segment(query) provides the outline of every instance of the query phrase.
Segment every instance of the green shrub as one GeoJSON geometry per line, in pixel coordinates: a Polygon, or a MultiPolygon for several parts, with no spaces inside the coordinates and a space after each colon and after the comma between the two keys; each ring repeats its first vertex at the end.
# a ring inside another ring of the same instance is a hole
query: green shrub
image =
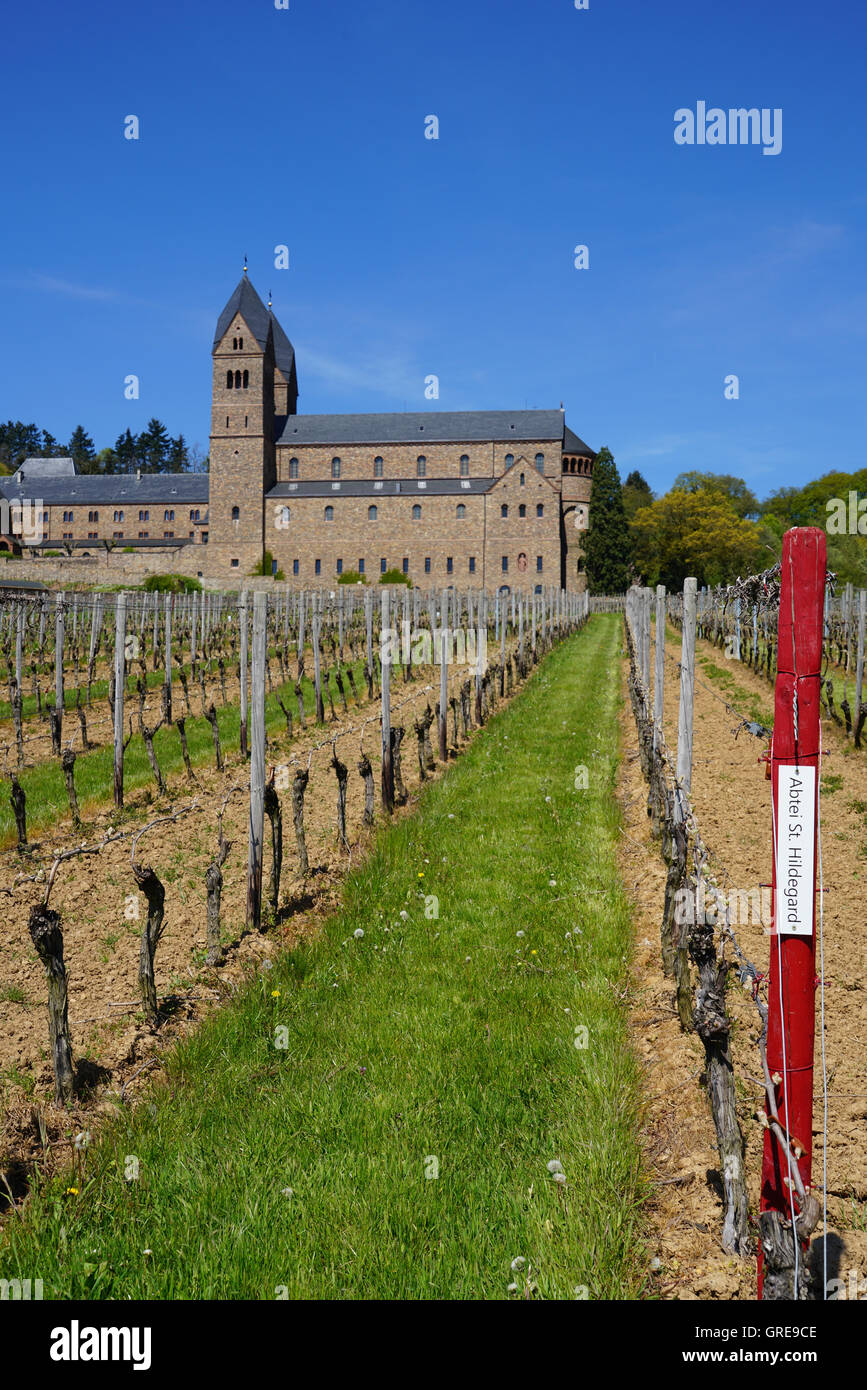
{"type": "Polygon", "coordinates": [[[392,568],[381,574],[379,580],[380,584],[402,584],[412,588],[412,582],[410,577],[397,568],[392,568]]]}
{"type": "Polygon", "coordinates": [[[194,592],[201,592],[202,586],[198,579],[177,574],[166,574],[164,575],[150,575],[143,583],[142,588],[148,592],[189,593],[194,592]]]}
{"type": "Polygon", "coordinates": [[[367,579],[356,570],[347,570],[337,576],[337,584],[356,584],[358,583],[367,584],[367,579]]]}
{"type": "MultiPolygon", "coordinates": [[[[273,561],[273,557],[270,551],[266,550],[263,555],[262,559],[254,568],[250,573],[250,577],[272,577],[273,561]]],[[[281,581],[285,580],[285,575],[282,569],[278,569],[273,574],[273,578],[277,581],[281,581]]]]}

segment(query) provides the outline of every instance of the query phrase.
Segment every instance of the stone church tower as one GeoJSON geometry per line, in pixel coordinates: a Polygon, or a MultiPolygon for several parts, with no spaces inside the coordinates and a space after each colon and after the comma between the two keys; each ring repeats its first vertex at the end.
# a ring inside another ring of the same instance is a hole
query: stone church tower
{"type": "Polygon", "coordinates": [[[245,272],[219,317],[213,345],[212,417],[210,442],[209,571],[225,575],[237,570],[239,579],[247,576],[260,562],[270,539],[265,533],[265,495],[276,483],[275,440],[286,416],[296,413],[298,392],[294,349],[270,308],[264,305],[245,272]]]}

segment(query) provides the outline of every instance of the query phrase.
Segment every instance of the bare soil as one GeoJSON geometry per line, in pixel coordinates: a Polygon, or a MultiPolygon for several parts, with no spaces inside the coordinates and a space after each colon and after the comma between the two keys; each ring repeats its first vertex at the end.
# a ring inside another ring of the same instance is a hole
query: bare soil
{"type": "MultiPolygon", "coordinates": [[[[681,1299],[755,1299],[755,1261],[730,1257],[721,1248],[722,1205],[714,1127],[702,1085],[704,1053],[698,1038],[682,1033],[675,1011],[673,983],[662,974],[659,939],[666,870],[656,841],[652,840],[631,709],[625,695],[620,790],[624,819],[622,874],[635,903],[636,945],[632,1017],[635,1041],[647,1069],[645,1152],[654,1187],[650,1210],[658,1269],[653,1278],[659,1297],[681,1299]]],[[[839,1270],[829,1267],[829,1279],[855,1268],[867,1275],[867,1153],[864,1142],[867,1117],[867,929],[861,905],[867,880],[867,759],[845,742],[835,726],[823,721],[823,743],[830,753],[823,761],[821,808],[824,881],[825,1035],[828,1087],[827,1185],[829,1225],[829,1248],[839,1259],[839,1270]]],[[[750,718],[750,696],[757,696],[771,720],[773,687],[705,642],[698,643],[692,788],[696,816],[722,887],[746,892],[771,881],[771,786],[759,758],[766,744],[743,732],[733,737],[741,712],[750,718]],[[738,712],[735,716],[721,701],[719,683],[701,665],[702,656],[726,672],[724,699],[738,712]]],[[[754,1003],[734,982],[729,994],[740,1123],[744,1134],[752,1215],[758,1210],[763,1131],[752,1115],[764,1102],[757,1040],[761,1029],[754,1003]]],[[[822,1183],[823,1144],[820,995],[818,991],[812,1182],[818,1193],[822,1183]]],[[[761,972],[767,972],[771,937],[752,916],[734,927],[742,950],[761,972]]],[[[665,690],[665,734],[670,750],[676,748],[679,644],[669,643],[665,690]]]]}

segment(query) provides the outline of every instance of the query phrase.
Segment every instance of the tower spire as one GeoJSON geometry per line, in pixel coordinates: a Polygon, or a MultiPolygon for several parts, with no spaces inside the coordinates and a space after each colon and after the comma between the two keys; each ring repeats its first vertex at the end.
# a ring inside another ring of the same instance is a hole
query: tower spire
{"type": "Polygon", "coordinates": [[[247,273],[247,256],[245,252],[244,257],[243,273],[246,277],[247,273]]]}

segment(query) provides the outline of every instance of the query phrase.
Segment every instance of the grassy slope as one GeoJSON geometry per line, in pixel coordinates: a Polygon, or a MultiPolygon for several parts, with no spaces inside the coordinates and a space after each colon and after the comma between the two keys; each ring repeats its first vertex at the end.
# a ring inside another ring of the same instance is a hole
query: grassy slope
{"type": "Polygon", "coordinates": [[[282,1285],[292,1298],[497,1298],[529,1275],[542,1297],[572,1298],[582,1284],[593,1298],[635,1297],[641,1286],[638,1082],[621,999],[630,948],[630,921],[614,864],[618,819],[614,793],[620,619],[603,615],[552,655],[511,707],[495,718],[446,777],[427,790],[418,813],[382,831],[368,860],[347,882],[344,910],[327,922],[321,936],[283,956],[172,1056],[168,1080],[93,1151],[78,1196],[57,1181],[31,1204],[24,1223],[9,1222],[0,1261],[3,1276],[43,1277],[46,1297],[274,1298],[282,1285]],[[140,1180],[124,1182],[124,1161],[130,1153],[140,1160],[140,1180]],[[559,1158],[569,1183],[557,1186],[545,1165],[559,1158]],[[589,790],[574,789],[577,764],[589,767],[589,790]],[[573,1045],[577,1026],[590,1029],[586,1050],[573,1045]],[[438,919],[425,915],[426,894],[438,897],[438,919]],[[274,1045],[278,1025],[287,1029],[285,1050],[274,1045]],[[517,1276],[509,1267],[517,1255],[528,1262],[517,1276]]]}

